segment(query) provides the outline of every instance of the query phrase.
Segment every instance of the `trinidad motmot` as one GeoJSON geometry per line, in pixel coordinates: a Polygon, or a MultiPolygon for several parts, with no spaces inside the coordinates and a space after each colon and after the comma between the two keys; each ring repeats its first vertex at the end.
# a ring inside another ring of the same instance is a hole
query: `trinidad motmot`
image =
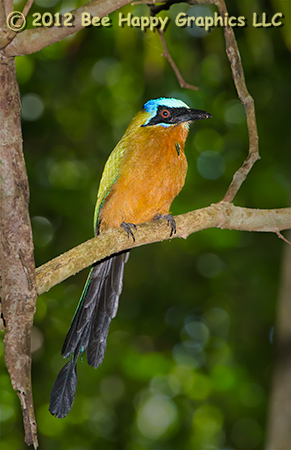
{"type": "MultiPolygon", "coordinates": [[[[213,117],[208,113],[200,110],[190,109],[183,101],[172,98],[160,98],[148,101],[132,120],[125,133],[110,155],[105,165],[98,192],[94,218],[95,236],[110,228],[123,227],[134,240],[133,228],[138,224],[158,218],[165,218],[171,228],[171,236],[176,230],[175,220],[169,213],[171,203],[183,187],[187,171],[187,161],[183,150],[191,122],[213,117]]],[[[79,303],[63,345],[62,354],[64,358],[73,356],[60,372],[55,382],[51,394],[49,411],[60,419],[67,415],[73,404],[77,383],[77,361],[80,354],[86,353],[88,364],[96,368],[103,362],[106,346],[106,341],[111,320],[117,313],[119,297],[122,289],[124,266],[128,259],[129,251],[108,257],[92,266],[79,303]]]]}

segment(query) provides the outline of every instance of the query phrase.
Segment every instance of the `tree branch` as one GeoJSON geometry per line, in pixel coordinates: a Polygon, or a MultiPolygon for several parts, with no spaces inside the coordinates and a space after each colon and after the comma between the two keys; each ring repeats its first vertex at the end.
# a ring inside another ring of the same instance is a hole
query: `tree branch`
{"type": "Polygon", "coordinates": [[[7,32],[6,17],[5,5],[4,0],[0,0],[0,43],[1,41],[7,32]]]}
{"type": "MultiPolygon", "coordinates": [[[[144,245],[169,239],[169,229],[164,219],[147,223],[138,226],[135,232],[135,242],[128,238],[123,229],[111,229],[92,239],[70,250],[36,269],[36,281],[39,295],[49,290],[54,286],[83,269],[106,257],[121,251],[144,245]]],[[[186,238],[193,233],[205,229],[215,227],[225,229],[246,231],[277,232],[291,227],[291,208],[267,210],[252,209],[237,207],[230,203],[221,202],[210,206],[175,217],[178,232],[172,238],[186,238]]]]}
{"type": "Polygon", "coordinates": [[[5,56],[19,56],[33,53],[38,51],[61,40],[70,35],[75,33],[84,28],[81,21],[83,12],[88,12],[93,16],[97,16],[101,18],[109,14],[127,4],[130,3],[130,0],[94,0],[72,11],[71,12],[74,17],[73,27],[57,27],[55,26],[50,28],[46,27],[40,28],[33,28],[19,33],[15,38],[6,48],[4,52],[5,56]]]}
{"type": "Polygon", "coordinates": [[[9,15],[13,10],[13,0],[4,0],[5,9],[6,13],[5,17],[9,15]]]}
{"type": "MultiPolygon", "coordinates": [[[[2,12],[2,22],[5,23],[1,26],[5,29],[0,38],[0,50],[1,50],[7,46],[15,37],[17,33],[17,32],[12,30],[8,27],[6,22],[8,14],[6,13],[5,8],[2,12]]],[[[18,19],[16,24],[14,25],[17,27],[22,25],[24,20],[24,16],[25,18],[29,12],[31,7],[32,7],[34,0],[27,0],[22,12],[22,16],[18,19]]],[[[11,5],[7,5],[7,9],[9,10],[10,6],[11,5]]],[[[12,11],[13,9],[13,3],[12,5],[12,11]]],[[[0,10],[0,14],[1,16],[1,12],[0,10]]],[[[3,4],[5,7],[4,3],[3,4]]]]}
{"type": "MultiPolygon", "coordinates": [[[[5,23],[6,33],[5,37],[1,39],[0,44],[0,49],[4,48],[14,39],[17,34],[17,32],[16,32],[11,29],[9,29],[6,23],[6,18],[9,14],[5,14],[5,23]]],[[[20,17],[19,18],[15,26],[20,27],[21,27],[22,24],[24,20],[24,16],[26,18],[29,11],[34,1],[35,0],[27,0],[27,3],[26,3],[22,12],[22,16],[20,17]]],[[[9,4],[8,7],[9,9],[9,4]]]]}

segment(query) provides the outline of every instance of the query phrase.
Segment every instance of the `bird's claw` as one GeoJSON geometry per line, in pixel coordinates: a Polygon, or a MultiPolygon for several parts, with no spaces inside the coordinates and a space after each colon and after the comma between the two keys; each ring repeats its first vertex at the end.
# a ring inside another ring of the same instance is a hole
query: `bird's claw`
{"type": "Polygon", "coordinates": [[[127,233],[129,239],[130,236],[130,234],[133,240],[134,242],[135,240],[135,238],[133,233],[131,229],[132,228],[137,229],[135,224],[131,223],[127,223],[123,221],[120,226],[124,228],[127,233]]]}
{"type": "Polygon", "coordinates": [[[161,215],[163,214],[159,214],[155,216],[153,220],[165,219],[167,220],[167,224],[171,226],[171,230],[170,237],[172,237],[172,235],[176,233],[176,223],[174,218],[171,214],[161,215]]]}

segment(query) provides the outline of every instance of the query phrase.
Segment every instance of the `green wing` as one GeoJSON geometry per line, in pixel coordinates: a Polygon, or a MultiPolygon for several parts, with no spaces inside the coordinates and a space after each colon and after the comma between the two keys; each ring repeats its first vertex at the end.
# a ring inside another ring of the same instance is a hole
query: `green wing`
{"type": "Polygon", "coordinates": [[[121,172],[121,168],[123,159],[126,149],[120,141],[116,146],[110,155],[105,165],[102,176],[97,196],[97,200],[95,208],[94,217],[94,229],[95,231],[98,224],[98,218],[100,210],[107,196],[110,192],[113,186],[117,180],[121,172]]]}

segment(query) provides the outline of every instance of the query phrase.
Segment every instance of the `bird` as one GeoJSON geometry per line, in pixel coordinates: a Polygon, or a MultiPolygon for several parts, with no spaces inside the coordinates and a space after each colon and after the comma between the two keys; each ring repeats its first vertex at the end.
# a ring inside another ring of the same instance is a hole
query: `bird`
{"type": "MultiPolygon", "coordinates": [[[[176,232],[176,223],[170,212],[171,203],[184,186],[188,166],[184,150],[185,143],[191,122],[213,117],[208,112],[191,108],[180,99],[164,97],[147,101],[131,121],[123,136],[111,153],[105,165],[99,186],[94,216],[94,232],[96,236],[111,228],[123,227],[129,238],[135,239],[135,225],[158,219],[165,219],[170,227],[170,237],[176,232]]],[[[77,360],[85,351],[88,364],[96,369],[102,362],[105,354],[107,337],[111,320],[116,316],[123,283],[124,266],[129,256],[128,250],[108,257],[92,266],[76,310],[62,348],[62,354],[64,358],[72,357],[61,370],[56,379],[51,392],[49,412],[57,418],[65,418],[73,406],[77,383],[77,360]]]]}

